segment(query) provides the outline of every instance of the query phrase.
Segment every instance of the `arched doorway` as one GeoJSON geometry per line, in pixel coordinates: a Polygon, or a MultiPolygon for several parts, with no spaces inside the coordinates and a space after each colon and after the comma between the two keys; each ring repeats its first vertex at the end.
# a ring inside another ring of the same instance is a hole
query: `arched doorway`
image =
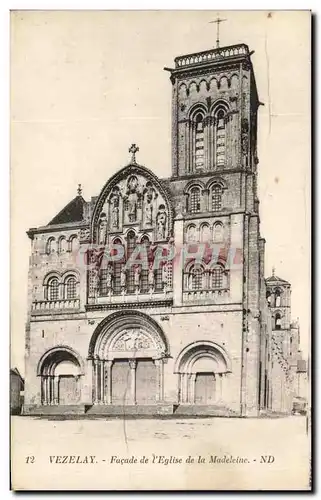
{"type": "Polygon", "coordinates": [[[179,356],[176,362],[175,371],[178,375],[178,401],[181,403],[204,405],[212,405],[224,403],[224,390],[226,383],[226,376],[231,370],[229,359],[224,349],[213,342],[205,341],[192,343],[184,349],[179,356]]]}
{"type": "Polygon", "coordinates": [[[51,350],[45,353],[41,359],[38,366],[38,374],[41,378],[41,401],[43,405],[75,405],[79,403],[81,399],[81,394],[80,377],[83,373],[81,366],[81,362],[78,356],[72,349],[65,347],[59,347],[51,350]]]}
{"type": "Polygon", "coordinates": [[[159,325],[151,318],[142,313],[128,311],[130,312],[115,313],[109,316],[97,327],[89,346],[89,356],[93,364],[93,404],[137,405],[148,405],[163,401],[164,396],[163,371],[165,362],[168,356],[168,345],[163,332],[159,325]]]}

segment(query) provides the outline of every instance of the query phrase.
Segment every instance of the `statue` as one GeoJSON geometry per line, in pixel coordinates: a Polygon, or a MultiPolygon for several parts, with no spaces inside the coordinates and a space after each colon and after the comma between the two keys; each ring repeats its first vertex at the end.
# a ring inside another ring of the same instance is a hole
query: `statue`
{"type": "Polygon", "coordinates": [[[94,267],[91,272],[92,280],[91,279],[92,283],[93,296],[96,297],[98,296],[99,284],[99,269],[96,267],[94,267]]]}
{"type": "Polygon", "coordinates": [[[136,266],[134,270],[134,281],[135,287],[139,287],[140,283],[140,270],[139,266],[136,266]]]}
{"type": "Polygon", "coordinates": [[[124,264],[121,269],[120,278],[120,283],[122,288],[125,288],[126,284],[126,272],[124,264]]]}
{"type": "Polygon", "coordinates": [[[168,274],[167,263],[164,263],[162,267],[162,281],[163,285],[166,285],[167,284],[168,274]]]}
{"type": "Polygon", "coordinates": [[[99,236],[98,240],[99,244],[105,245],[106,244],[107,232],[107,221],[106,214],[103,212],[100,217],[99,228],[99,236]]]}
{"type": "Polygon", "coordinates": [[[159,208],[159,211],[157,215],[156,222],[156,239],[159,240],[163,240],[165,239],[166,229],[167,216],[165,210],[165,208],[162,204],[159,208]]]}
{"type": "Polygon", "coordinates": [[[152,200],[148,197],[146,197],[145,214],[145,223],[149,225],[153,224],[152,223],[152,213],[153,209],[152,204],[152,200]]]}
{"type": "Polygon", "coordinates": [[[107,288],[110,289],[112,288],[112,281],[113,277],[112,266],[109,264],[107,268],[107,288]]]}
{"type": "Polygon", "coordinates": [[[138,196],[137,192],[138,184],[138,180],[136,176],[132,176],[128,181],[127,186],[127,198],[126,196],[127,204],[128,216],[129,222],[135,222],[137,219],[137,214],[138,196]]]}
{"type": "Polygon", "coordinates": [[[136,221],[137,215],[137,194],[135,193],[129,193],[128,198],[128,217],[130,222],[132,222],[136,221]]]}
{"type": "Polygon", "coordinates": [[[111,225],[114,229],[119,227],[119,195],[118,188],[115,188],[110,199],[111,207],[111,225]]]}
{"type": "Polygon", "coordinates": [[[154,287],[154,275],[153,264],[150,264],[148,274],[148,284],[151,289],[154,287]]]}

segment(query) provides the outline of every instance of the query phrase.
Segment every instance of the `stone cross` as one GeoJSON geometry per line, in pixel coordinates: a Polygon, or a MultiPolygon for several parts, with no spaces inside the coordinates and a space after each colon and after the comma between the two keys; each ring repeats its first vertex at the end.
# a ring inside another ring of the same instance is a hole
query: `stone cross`
{"type": "Polygon", "coordinates": [[[136,152],[140,151],[139,150],[139,147],[136,146],[136,144],[132,144],[130,148],[129,147],[129,152],[133,154],[132,155],[131,163],[136,163],[136,152]]]}
{"type": "Polygon", "coordinates": [[[78,184],[78,187],[77,192],[78,196],[81,196],[82,194],[82,189],[81,184],[78,184]]]}

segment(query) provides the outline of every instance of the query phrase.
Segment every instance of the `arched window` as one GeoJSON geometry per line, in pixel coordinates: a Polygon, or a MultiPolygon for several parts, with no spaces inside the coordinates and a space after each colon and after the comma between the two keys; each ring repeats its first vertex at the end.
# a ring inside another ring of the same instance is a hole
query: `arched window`
{"type": "Polygon", "coordinates": [[[202,170],[204,166],[204,134],[203,115],[200,113],[198,113],[195,118],[195,171],[202,170]]]}
{"type": "Polygon", "coordinates": [[[202,243],[206,243],[210,241],[211,239],[211,230],[208,224],[203,224],[201,227],[201,234],[200,239],[202,243]]]}
{"type": "Polygon", "coordinates": [[[199,265],[193,267],[190,272],[190,277],[189,281],[190,287],[193,290],[200,290],[204,288],[204,269],[200,266],[199,265]]]}
{"type": "Polygon", "coordinates": [[[275,292],[275,307],[280,307],[281,305],[281,292],[278,288],[275,292]]]}
{"type": "MultiPolygon", "coordinates": [[[[135,289],[135,275],[134,266],[131,265],[127,273],[127,284],[126,288],[128,293],[134,293],[135,289]]],[[[135,248],[136,244],[136,236],[134,231],[129,231],[128,235],[127,236],[127,260],[129,259],[133,252],[135,248]]]]}
{"type": "Polygon", "coordinates": [[[65,281],[65,297],[67,300],[71,300],[76,298],[77,296],[77,281],[75,277],[73,276],[69,276],[65,281]]]}
{"type": "Polygon", "coordinates": [[[53,277],[48,282],[48,295],[47,293],[48,300],[54,301],[59,299],[59,282],[57,278],[53,277]]]}
{"type": "Polygon", "coordinates": [[[221,166],[225,164],[226,137],[225,111],[221,107],[215,112],[215,151],[216,165],[221,166]]]}
{"type": "Polygon", "coordinates": [[[220,211],[222,208],[222,186],[219,184],[214,184],[211,191],[211,207],[212,211],[220,211]]]}
{"type": "Polygon", "coordinates": [[[201,195],[200,188],[195,186],[191,189],[190,193],[190,197],[189,210],[192,213],[196,213],[200,212],[201,208],[201,195]]]}
{"type": "Polygon", "coordinates": [[[223,268],[220,266],[216,266],[211,272],[211,288],[214,289],[222,289],[223,287],[223,268]]]}
{"type": "Polygon", "coordinates": [[[220,222],[218,222],[214,224],[214,241],[215,243],[219,243],[223,242],[224,238],[224,233],[223,224],[220,222]]]}
{"type": "MultiPolygon", "coordinates": [[[[141,262],[143,262],[142,269],[141,267],[140,284],[140,288],[141,292],[145,293],[149,291],[148,278],[149,270],[147,266],[146,268],[146,263],[145,259],[141,262]]],[[[149,238],[147,236],[143,236],[141,240],[141,246],[144,246],[146,250],[147,260],[148,263],[148,259],[150,244],[149,238]]]]}
{"type": "Polygon", "coordinates": [[[60,238],[58,242],[58,252],[61,253],[65,253],[67,249],[67,242],[65,237],[64,236],[60,237],[60,238]]]}
{"type": "Polygon", "coordinates": [[[54,237],[50,237],[47,242],[46,247],[46,252],[48,255],[52,253],[54,253],[55,250],[54,245],[55,239],[54,237]]]}
{"type": "Polygon", "coordinates": [[[275,330],[280,330],[281,328],[281,315],[278,311],[275,315],[275,330]]]}
{"type": "Polygon", "coordinates": [[[112,256],[116,256],[116,254],[120,257],[116,260],[114,260],[113,263],[113,293],[117,295],[121,293],[121,273],[122,267],[124,264],[124,260],[125,256],[124,247],[122,241],[118,238],[113,241],[113,245],[115,245],[115,247],[112,251],[112,256]],[[119,248],[116,247],[119,246],[119,248]]]}
{"type": "Polygon", "coordinates": [[[193,224],[192,224],[188,226],[186,232],[186,241],[189,242],[193,242],[197,241],[197,237],[196,226],[193,224]]]}
{"type": "Polygon", "coordinates": [[[74,235],[70,237],[69,242],[69,251],[72,252],[76,252],[78,248],[78,239],[76,235],[74,235]]]}

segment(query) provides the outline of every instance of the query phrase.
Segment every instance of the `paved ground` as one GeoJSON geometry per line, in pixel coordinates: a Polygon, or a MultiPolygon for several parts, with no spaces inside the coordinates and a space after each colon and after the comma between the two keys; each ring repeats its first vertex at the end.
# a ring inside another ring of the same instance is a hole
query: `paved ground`
{"type": "Polygon", "coordinates": [[[76,489],[196,489],[307,489],[309,479],[309,439],[306,433],[306,417],[292,417],[268,419],[249,419],[221,418],[160,420],[156,419],[125,420],[121,419],[69,420],[46,420],[33,417],[18,417],[12,417],[12,436],[13,440],[12,459],[13,486],[17,489],[71,488],[76,489]]]}

